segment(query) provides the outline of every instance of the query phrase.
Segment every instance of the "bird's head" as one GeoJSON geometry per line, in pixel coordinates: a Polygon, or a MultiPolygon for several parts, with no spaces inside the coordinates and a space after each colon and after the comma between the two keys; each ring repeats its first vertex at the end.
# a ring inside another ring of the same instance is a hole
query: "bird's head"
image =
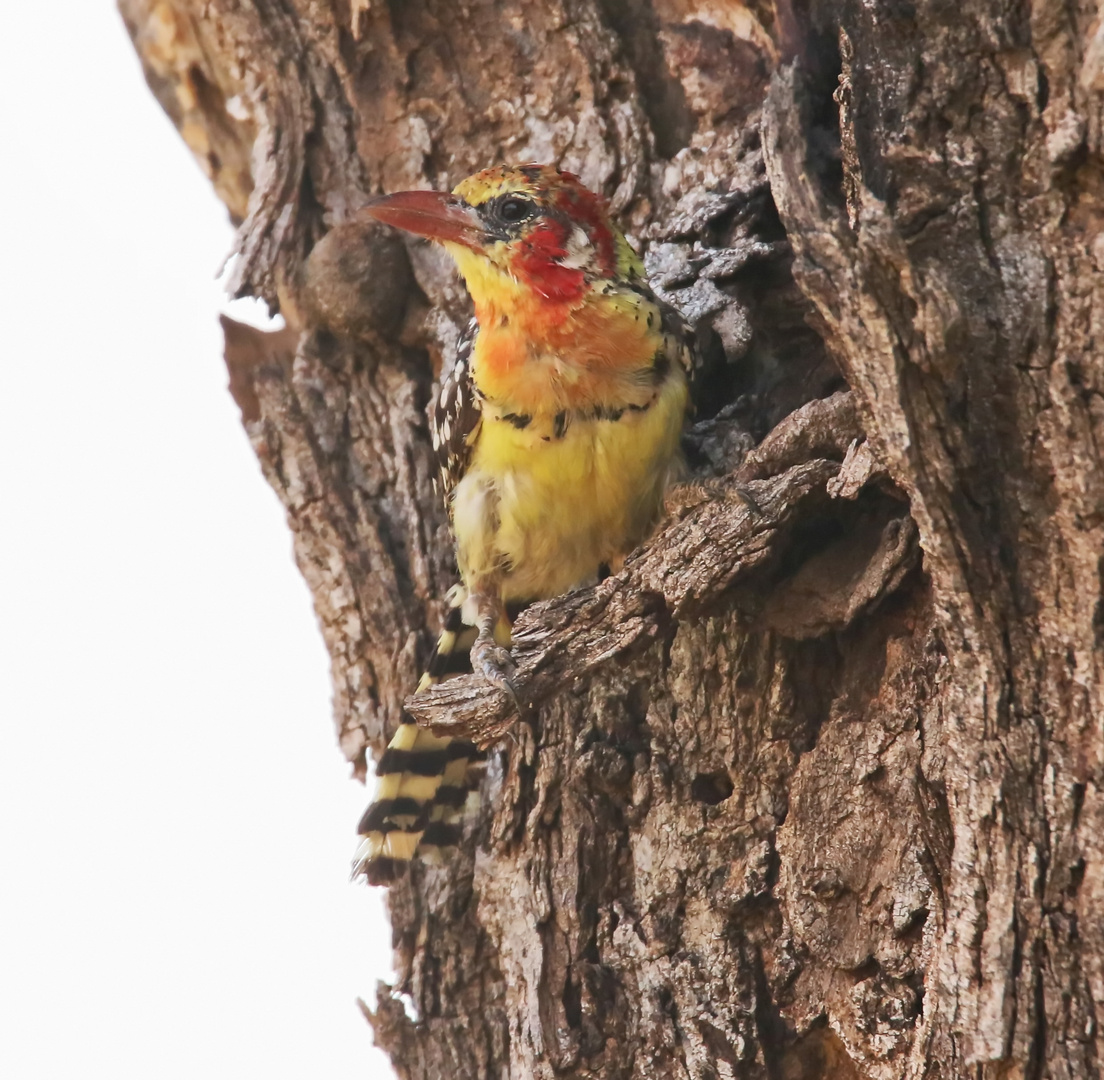
{"type": "Polygon", "coordinates": [[[376,220],[440,243],[454,259],[476,304],[477,313],[485,309],[505,310],[531,304],[574,307],[599,284],[613,280],[636,281],[644,277],[640,260],[611,220],[605,200],[587,189],[575,175],[547,166],[533,164],[514,167],[499,166],[479,172],[460,183],[451,194],[428,191],[407,191],[385,196],[366,207],[366,212],[376,220]]]}

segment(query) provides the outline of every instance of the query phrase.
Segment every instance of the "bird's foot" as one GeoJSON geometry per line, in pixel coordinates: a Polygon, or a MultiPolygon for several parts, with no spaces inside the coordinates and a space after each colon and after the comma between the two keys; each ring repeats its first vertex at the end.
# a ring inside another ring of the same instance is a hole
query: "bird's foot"
{"type": "Polygon", "coordinates": [[[470,655],[473,672],[477,674],[509,696],[515,706],[519,707],[518,692],[514,680],[516,666],[508,650],[494,641],[493,636],[481,633],[472,647],[470,655]]]}

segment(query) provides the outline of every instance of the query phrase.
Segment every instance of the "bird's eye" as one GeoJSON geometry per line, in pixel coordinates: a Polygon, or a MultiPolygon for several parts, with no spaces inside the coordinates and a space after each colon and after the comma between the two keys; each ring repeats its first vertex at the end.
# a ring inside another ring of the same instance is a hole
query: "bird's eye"
{"type": "Polygon", "coordinates": [[[506,223],[516,223],[521,221],[530,214],[530,203],[526,200],[519,198],[514,197],[506,199],[498,205],[498,216],[506,223]]]}

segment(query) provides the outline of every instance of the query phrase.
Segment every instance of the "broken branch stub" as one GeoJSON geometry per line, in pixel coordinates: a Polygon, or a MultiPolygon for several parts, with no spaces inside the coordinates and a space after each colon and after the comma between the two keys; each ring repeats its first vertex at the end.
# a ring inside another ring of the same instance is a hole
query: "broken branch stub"
{"type": "MultiPolygon", "coordinates": [[[[702,615],[725,591],[774,565],[801,510],[811,497],[823,496],[826,483],[839,471],[836,462],[816,460],[793,467],[779,476],[746,484],[758,508],[754,510],[731,484],[711,485],[709,489],[689,485],[680,491],[692,497],[697,490],[703,497],[666,526],[653,543],[631,558],[623,571],[600,584],[533,605],[519,616],[514,633],[513,652],[520,701],[533,708],[572,681],[587,678],[611,662],[622,661],[671,633],[672,620],[702,615]]],[[[517,716],[507,695],[475,676],[462,676],[439,684],[406,699],[405,706],[416,720],[438,734],[467,737],[485,746],[500,738],[517,716]]]]}

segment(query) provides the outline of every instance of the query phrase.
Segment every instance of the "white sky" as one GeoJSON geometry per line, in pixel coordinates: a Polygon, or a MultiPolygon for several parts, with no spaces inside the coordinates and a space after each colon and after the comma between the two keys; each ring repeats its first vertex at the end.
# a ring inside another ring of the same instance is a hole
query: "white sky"
{"type": "Polygon", "coordinates": [[[280,506],[261,476],[227,389],[216,313],[225,300],[213,277],[232,240],[224,209],[147,89],[110,0],[6,3],[0,13],[0,316],[4,320],[0,362],[0,1074],[5,1080],[379,1078],[390,1075],[354,1002],[390,972],[389,934],[378,895],[347,880],[356,822],[367,798],[337,750],[331,725],[328,665],[280,506]]]}

